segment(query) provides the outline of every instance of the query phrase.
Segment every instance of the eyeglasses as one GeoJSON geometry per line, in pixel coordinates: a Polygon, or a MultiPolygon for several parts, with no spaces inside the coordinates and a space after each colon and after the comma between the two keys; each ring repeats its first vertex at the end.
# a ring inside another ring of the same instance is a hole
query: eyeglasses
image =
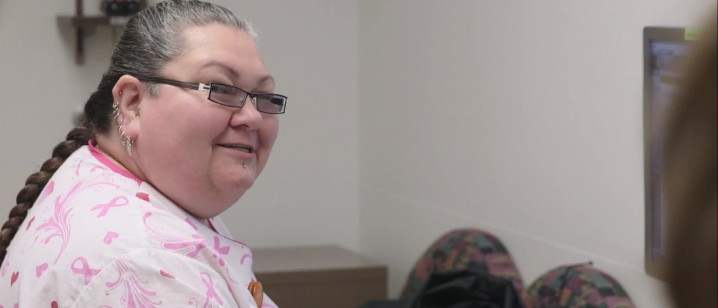
{"type": "Polygon", "coordinates": [[[137,79],[147,82],[166,84],[184,88],[205,91],[209,91],[208,98],[211,101],[224,106],[239,108],[243,107],[248,97],[251,97],[256,109],[260,112],[270,114],[282,114],[285,112],[287,97],[282,95],[269,93],[253,93],[233,86],[216,83],[194,83],[184,82],[162,78],[139,75],[134,75],[137,79]]]}

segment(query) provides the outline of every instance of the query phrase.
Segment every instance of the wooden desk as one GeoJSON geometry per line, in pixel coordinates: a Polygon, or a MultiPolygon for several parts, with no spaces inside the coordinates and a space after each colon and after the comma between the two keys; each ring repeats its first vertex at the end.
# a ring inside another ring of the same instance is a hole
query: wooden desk
{"type": "Polygon", "coordinates": [[[369,300],[387,299],[387,267],[346,249],[336,246],[308,246],[299,247],[253,249],[253,270],[258,279],[262,284],[265,291],[280,308],[355,308],[369,300]]]}

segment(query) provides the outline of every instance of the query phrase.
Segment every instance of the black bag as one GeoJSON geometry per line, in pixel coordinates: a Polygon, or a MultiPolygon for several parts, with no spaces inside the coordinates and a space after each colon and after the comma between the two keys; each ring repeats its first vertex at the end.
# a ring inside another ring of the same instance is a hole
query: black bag
{"type": "Polygon", "coordinates": [[[511,281],[491,275],[487,273],[473,270],[459,270],[437,273],[432,273],[414,299],[375,301],[366,302],[361,308],[524,308],[523,303],[511,281]]]}
{"type": "Polygon", "coordinates": [[[409,306],[413,308],[524,308],[523,304],[517,291],[510,280],[493,276],[487,273],[473,270],[459,270],[437,273],[433,273],[409,306]]]}

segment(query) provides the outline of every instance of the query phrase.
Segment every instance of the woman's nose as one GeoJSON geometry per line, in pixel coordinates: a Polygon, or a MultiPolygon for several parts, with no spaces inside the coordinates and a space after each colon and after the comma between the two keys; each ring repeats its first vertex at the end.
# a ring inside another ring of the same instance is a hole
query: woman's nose
{"type": "Polygon", "coordinates": [[[246,126],[250,129],[257,129],[260,125],[263,119],[262,114],[257,110],[256,105],[256,97],[252,97],[248,96],[246,99],[250,100],[241,107],[234,111],[230,120],[230,125],[234,127],[241,126],[246,126]]]}

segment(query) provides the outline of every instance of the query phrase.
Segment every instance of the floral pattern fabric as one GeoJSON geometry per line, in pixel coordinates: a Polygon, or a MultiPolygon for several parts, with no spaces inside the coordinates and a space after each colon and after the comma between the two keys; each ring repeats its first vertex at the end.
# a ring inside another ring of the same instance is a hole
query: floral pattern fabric
{"type": "Polygon", "coordinates": [[[513,283],[516,290],[520,293],[523,301],[527,298],[520,273],[508,250],[498,238],[491,233],[477,229],[465,228],[452,230],[444,234],[431,245],[419,259],[410,273],[402,292],[401,298],[409,300],[415,297],[432,273],[454,270],[470,269],[491,274],[491,275],[509,280],[513,283]]]}
{"type": "MultiPolygon", "coordinates": [[[[0,266],[0,308],[13,307],[258,307],[248,288],[249,283],[256,279],[252,271],[252,252],[247,246],[232,239],[219,218],[210,219],[208,227],[188,214],[154,188],[113,164],[90,144],[74,152],[52,177],[29,212],[10,245],[5,260],[0,266]]],[[[264,294],[262,308],[272,308],[277,306],[264,294]]]]}
{"type": "Polygon", "coordinates": [[[588,264],[578,264],[557,267],[541,275],[528,289],[529,296],[534,299],[534,308],[573,307],[600,308],[631,308],[635,307],[628,294],[617,280],[608,274],[588,264]]]}

